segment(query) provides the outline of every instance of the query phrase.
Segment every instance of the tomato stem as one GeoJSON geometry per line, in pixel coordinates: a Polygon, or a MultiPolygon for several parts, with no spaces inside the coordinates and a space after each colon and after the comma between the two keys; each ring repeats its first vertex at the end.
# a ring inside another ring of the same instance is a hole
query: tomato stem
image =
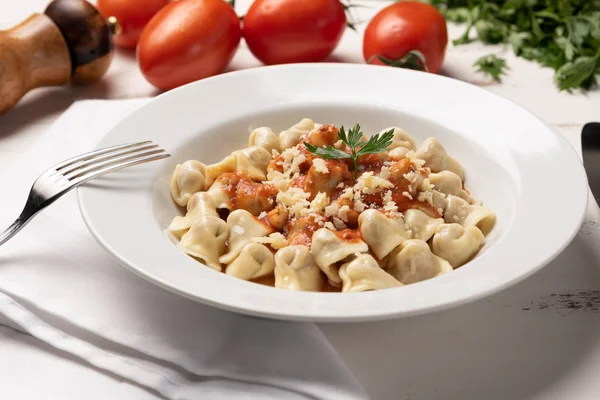
{"type": "Polygon", "coordinates": [[[411,50],[399,59],[395,60],[379,55],[374,55],[366,62],[369,64],[375,59],[379,59],[383,64],[390,66],[410,69],[424,71],[428,71],[427,61],[424,55],[421,51],[417,50],[411,50]]]}

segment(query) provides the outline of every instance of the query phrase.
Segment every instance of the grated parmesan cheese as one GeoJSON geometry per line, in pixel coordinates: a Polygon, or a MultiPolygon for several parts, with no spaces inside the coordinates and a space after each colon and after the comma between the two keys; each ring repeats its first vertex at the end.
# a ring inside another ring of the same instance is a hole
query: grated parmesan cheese
{"type": "Polygon", "coordinates": [[[289,185],[290,179],[280,172],[275,170],[270,170],[267,174],[267,182],[273,185],[277,189],[281,191],[286,191],[289,185]]]}
{"type": "Polygon", "coordinates": [[[374,176],[372,171],[364,172],[358,179],[354,189],[360,191],[364,193],[370,194],[378,192],[384,189],[388,189],[393,188],[394,185],[388,180],[382,178],[378,176],[374,176]]]}
{"type": "Polygon", "coordinates": [[[319,213],[323,212],[324,209],[329,205],[330,201],[330,200],[325,192],[319,192],[310,204],[310,212],[319,213]]]}
{"type": "Polygon", "coordinates": [[[405,197],[409,198],[411,200],[413,199],[412,195],[409,192],[405,191],[401,193],[403,194],[402,195],[405,197]]]}
{"type": "Polygon", "coordinates": [[[281,155],[283,158],[283,163],[282,165],[283,169],[283,173],[287,178],[292,177],[300,172],[299,166],[306,161],[306,157],[300,151],[297,146],[295,147],[291,147],[283,151],[281,155]]]}
{"type": "Polygon", "coordinates": [[[421,168],[426,162],[425,160],[418,158],[415,152],[416,151],[410,150],[412,151],[407,152],[405,156],[406,157],[410,159],[417,167],[421,168]]]}
{"type": "Polygon", "coordinates": [[[262,211],[259,215],[258,218],[261,219],[265,218],[267,216],[267,212],[266,211],[262,211]]]}
{"type": "Polygon", "coordinates": [[[354,193],[352,188],[348,188],[346,189],[345,189],[340,197],[340,199],[345,199],[352,200],[354,196],[354,193]]]}
{"type": "Polygon", "coordinates": [[[337,214],[338,218],[339,218],[345,222],[348,222],[348,218],[347,214],[350,210],[349,206],[347,205],[343,205],[345,206],[340,207],[337,214]]]}
{"type": "Polygon", "coordinates": [[[334,226],[332,222],[327,221],[326,223],[325,221],[324,227],[330,230],[335,231],[337,230],[335,226],[334,226]]]}
{"type": "Polygon", "coordinates": [[[344,144],[342,140],[338,140],[338,141],[334,143],[333,147],[337,149],[342,149],[344,146],[344,144]]]}
{"type": "Polygon", "coordinates": [[[425,191],[431,191],[434,189],[434,185],[430,183],[430,182],[429,178],[425,178],[422,182],[420,186],[420,190],[425,191]]]}
{"type": "Polygon", "coordinates": [[[429,191],[422,191],[424,192],[420,192],[417,199],[422,202],[426,202],[432,205],[433,205],[433,192],[429,191]]]}
{"type": "Polygon", "coordinates": [[[273,249],[277,250],[282,248],[288,245],[288,241],[286,239],[284,235],[278,232],[274,232],[268,236],[262,237],[255,237],[251,239],[253,242],[270,245],[273,249]]]}
{"type": "Polygon", "coordinates": [[[343,188],[345,184],[343,183],[345,182],[341,182],[335,186],[337,187],[335,188],[343,188]]]}
{"type": "Polygon", "coordinates": [[[325,215],[330,217],[337,216],[339,209],[339,204],[336,202],[334,202],[329,205],[330,206],[325,207],[325,215]]]}
{"type": "Polygon", "coordinates": [[[347,228],[347,227],[343,221],[339,218],[335,217],[333,217],[333,223],[334,227],[338,230],[343,230],[347,228]]]}
{"type": "Polygon", "coordinates": [[[391,212],[395,212],[398,210],[397,206],[392,197],[392,193],[391,190],[387,190],[389,191],[386,191],[383,198],[384,206],[384,210],[387,211],[391,212]]]}
{"type": "Polygon", "coordinates": [[[310,193],[305,192],[300,188],[292,187],[284,191],[279,191],[276,198],[278,203],[284,205],[288,211],[293,216],[304,216],[308,214],[309,210],[310,203],[307,199],[310,197],[310,193]]]}
{"type": "Polygon", "coordinates": [[[326,164],[324,160],[320,158],[315,158],[313,161],[313,165],[318,173],[325,174],[329,173],[329,169],[328,169],[326,164]]]}
{"type": "Polygon", "coordinates": [[[359,200],[355,200],[353,205],[355,211],[360,212],[364,211],[366,207],[366,203],[365,205],[359,198],[359,200]]]}
{"type": "Polygon", "coordinates": [[[385,180],[388,180],[390,176],[390,171],[389,167],[385,166],[383,166],[379,175],[379,177],[385,180]]]}

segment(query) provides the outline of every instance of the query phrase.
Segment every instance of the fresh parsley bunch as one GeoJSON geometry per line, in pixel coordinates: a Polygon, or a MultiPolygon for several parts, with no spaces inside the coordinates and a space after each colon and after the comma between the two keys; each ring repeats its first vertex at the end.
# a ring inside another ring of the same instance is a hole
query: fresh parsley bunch
{"type": "MultiPolygon", "coordinates": [[[[554,81],[559,89],[568,91],[579,88],[588,90],[597,85],[596,77],[600,72],[600,0],[427,0],[442,12],[448,21],[466,23],[467,28],[463,35],[454,41],[455,46],[471,42],[470,33],[474,30],[479,40],[486,43],[509,43],[516,55],[555,69],[554,81]]],[[[475,63],[479,70],[498,80],[507,67],[505,61],[494,56],[484,56],[475,63]]]]}
{"type": "Polygon", "coordinates": [[[393,129],[387,131],[373,136],[366,142],[361,140],[363,135],[359,123],[349,130],[347,134],[343,125],[340,129],[338,135],[339,139],[351,149],[351,153],[343,151],[331,146],[318,147],[306,142],[304,143],[308,150],[314,154],[326,159],[352,159],[354,164],[354,178],[356,179],[358,172],[358,161],[361,156],[369,154],[374,154],[386,151],[391,144],[394,132],[393,129]]]}

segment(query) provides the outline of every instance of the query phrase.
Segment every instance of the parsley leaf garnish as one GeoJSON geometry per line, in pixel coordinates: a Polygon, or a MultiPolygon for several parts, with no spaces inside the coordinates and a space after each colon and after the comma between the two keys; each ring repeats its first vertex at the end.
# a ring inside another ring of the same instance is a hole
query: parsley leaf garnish
{"type": "Polygon", "coordinates": [[[306,142],[303,143],[311,153],[326,159],[352,159],[354,166],[354,179],[358,174],[358,161],[361,156],[369,154],[374,154],[386,151],[391,144],[394,132],[393,129],[374,135],[366,142],[362,140],[363,134],[359,124],[358,123],[346,133],[345,128],[341,127],[338,134],[339,139],[351,149],[351,153],[337,149],[331,146],[318,147],[306,142]]]}

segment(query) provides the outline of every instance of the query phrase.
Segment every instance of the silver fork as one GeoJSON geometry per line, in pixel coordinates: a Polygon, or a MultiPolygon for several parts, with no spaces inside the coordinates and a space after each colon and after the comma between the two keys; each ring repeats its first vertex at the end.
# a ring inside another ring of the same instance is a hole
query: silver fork
{"type": "Polygon", "coordinates": [[[6,242],[22,229],[35,215],[69,191],[90,180],[111,172],[127,167],[169,157],[170,155],[149,140],[140,142],[130,143],[104,148],[71,158],[53,166],[40,175],[32,186],[25,207],[15,222],[0,235],[0,246],[6,242]]]}

